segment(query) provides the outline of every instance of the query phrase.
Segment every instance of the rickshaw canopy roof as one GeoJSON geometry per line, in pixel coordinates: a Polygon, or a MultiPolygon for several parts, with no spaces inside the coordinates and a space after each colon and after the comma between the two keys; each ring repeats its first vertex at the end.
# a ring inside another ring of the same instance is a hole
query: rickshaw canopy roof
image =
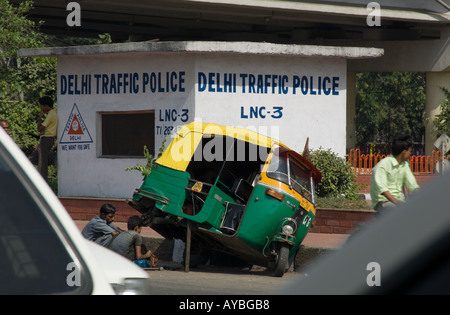
{"type": "Polygon", "coordinates": [[[198,122],[192,122],[182,126],[175,135],[173,139],[160,157],[156,161],[156,163],[176,170],[185,171],[190,162],[195,151],[202,138],[209,135],[214,136],[219,135],[226,136],[257,145],[269,148],[276,144],[289,149],[286,145],[275,139],[263,135],[251,130],[243,128],[220,125],[212,123],[198,122]]]}
{"type": "Polygon", "coordinates": [[[182,126],[175,135],[173,139],[160,157],[156,161],[157,164],[181,171],[185,171],[188,166],[197,147],[201,140],[205,136],[215,136],[217,135],[226,136],[254,144],[255,145],[271,148],[275,145],[284,148],[283,152],[289,152],[294,156],[312,171],[316,183],[320,182],[321,178],[321,173],[307,160],[302,156],[278,140],[268,137],[251,130],[243,128],[220,125],[212,123],[198,122],[196,121],[182,126]]]}

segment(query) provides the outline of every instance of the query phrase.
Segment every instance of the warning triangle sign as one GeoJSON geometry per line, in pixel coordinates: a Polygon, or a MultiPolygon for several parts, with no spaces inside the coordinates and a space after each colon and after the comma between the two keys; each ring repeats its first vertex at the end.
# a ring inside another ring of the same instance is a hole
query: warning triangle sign
{"type": "Polygon", "coordinates": [[[78,119],[76,113],[73,117],[68,133],[69,135],[80,134],[84,134],[80,126],[80,123],[78,119]]]}
{"type": "Polygon", "coordinates": [[[93,141],[80,113],[76,103],[75,103],[70,114],[59,142],[60,144],[81,143],[92,143],[93,141]]]}

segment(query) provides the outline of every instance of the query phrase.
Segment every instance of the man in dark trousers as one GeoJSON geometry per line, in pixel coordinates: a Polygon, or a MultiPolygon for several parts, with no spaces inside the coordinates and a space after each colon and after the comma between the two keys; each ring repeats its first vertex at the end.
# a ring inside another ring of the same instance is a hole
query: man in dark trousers
{"type": "Polygon", "coordinates": [[[48,162],[50,151],[54,144],[57,133],[58,119],[56,111],[53,107],[53,100],[49,96],[45,96],[41,98],[40,97],[39,101],[41,109],[38,120],[38,125],[37,129],[40,134],[40,141],[38,145],[36,150],[29,156],[30,161],[35,165],[38,165],[39,172],[46,181],[48,181],[48,162]],[[42,121],[43,117],[46,113],[47,115],[44,121],[42,121]]]}

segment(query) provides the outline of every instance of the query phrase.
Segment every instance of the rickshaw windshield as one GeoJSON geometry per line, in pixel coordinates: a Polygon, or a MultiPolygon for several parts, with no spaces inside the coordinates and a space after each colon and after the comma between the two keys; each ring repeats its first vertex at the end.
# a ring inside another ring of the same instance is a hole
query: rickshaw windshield
{"type": "Polygon", "coordinates": [[[310,201],[313,201],[313,183],[310,170],[294,159],[289,153],[278,148],[274,150],[272,158],[266,173],[268,177],[282,182],[288,185],[310,201]]]}

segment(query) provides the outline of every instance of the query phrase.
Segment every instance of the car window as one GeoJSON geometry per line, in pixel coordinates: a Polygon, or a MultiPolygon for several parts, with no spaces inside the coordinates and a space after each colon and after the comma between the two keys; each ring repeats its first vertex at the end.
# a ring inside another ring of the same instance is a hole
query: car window
{"type": "Polygon", "coordinates": [[[70,244],[70,240],[64,237],[64,233],[48,209],[48,206],[31,184],[29,180],[0,143],[0,294],[42,294],[65,293],[87,293],[91,290],[87,275],[81,261],[70,244]]]}

